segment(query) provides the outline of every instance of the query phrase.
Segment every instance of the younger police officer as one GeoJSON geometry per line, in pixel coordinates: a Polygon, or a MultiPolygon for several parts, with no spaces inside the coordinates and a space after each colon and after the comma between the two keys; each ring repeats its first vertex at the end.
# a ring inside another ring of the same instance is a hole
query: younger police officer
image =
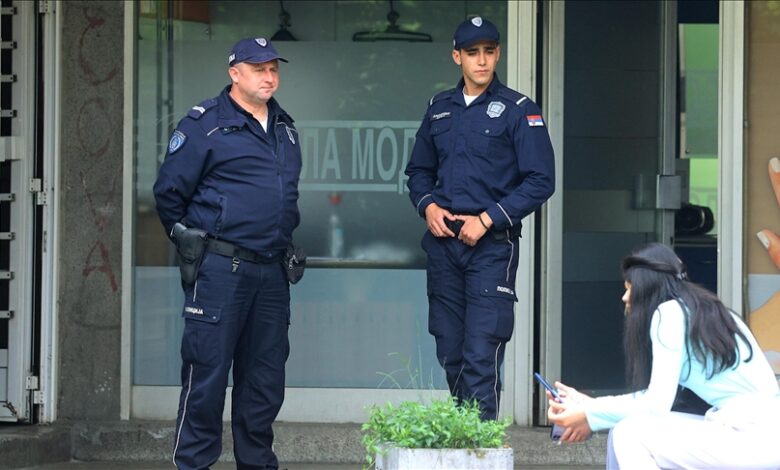
{"type": "Polygon", "coordinates": [[[232,425],[235,458],[239,469],[279,468],[272,446],[272,424],[284,400],[285,364],[288,355],[289,285],[280,260],[300,219],[297,204],[301,157],[298,135],[291,118],[272,97],[279,84],[279,61],[284,61],[266,38],[241,39],[233,48],[228,60],[231,83],[216,97],[191,108],[174,131],[154,189],[159,216],[167,232],[172,235],[176,222],[208,232],[206,250],[193,284],[184,284],[185,303],[184,310],[185,325],[182,343],[182,387],[176,428],[173,461],[179,469],[206,469],[216,462],[221,452],[222,417],[229,370],[233,366],[232,425]]]}
{"type": "Polygon", "coordinates": [[[412,202],[429,227],[421,243],[428,256],[429,331],[436,339],[438,360],[445,370],[451,394],[460,400],[475,399],[480,403],[483,419],[497,419],[501,384],[499,374],[505,347],[513,332],[516,270],[518,265],[518,242],[522,219],[536,210],[550,197],[554,189],[554,159],[552,146],[538,106],[525,96],[501,84],[494,72],[500,56],[499,34],[495,26],[483,18],[475,17],[459,25],[454,36],[453,61],[461,67],[463,76],[456,88],[438,94],[432,98],[416,137],[415,145],[406,172],[412,202]]]}

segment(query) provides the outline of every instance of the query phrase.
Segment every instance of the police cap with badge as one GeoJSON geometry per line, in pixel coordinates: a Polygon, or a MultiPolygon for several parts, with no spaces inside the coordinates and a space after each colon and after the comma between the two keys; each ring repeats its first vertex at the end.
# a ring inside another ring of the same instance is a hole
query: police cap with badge
{"type": "Polygon", "coordinates": [[[286,63],[289,61],[280,56],[269,40],[262,38],[246,38],[239,41],[234,45],[228,58],[229,65],[233,66],[243,62],[256,64],[268,62],[272,60],[278,60],[286,63]]]}
{"type": "MultiPolygon", "coordinates": [[[[287,63],[288,60],[280,56],[270,41],[261,37],[256,38],[247,38],[239,40],[232,48],[227,61],[231,67],[243,62],[256,64],[263,63],[273,60],[278,60],[287,63]]],[[[182,147],[187,140],[187,136],[179,130],[175,130],[170,139],[168,146],[168,154],[172,155],[182,147]]],[[[193,107],[188,115],[193,118],[198,119],[207,110],[204,106],[205,102],[193,107]]],[[[212,105],[216,105],[216,99],[206,101],[212,105]]]]}
{"type": "Polygon", "coordinates": [[[500,35],[495,25],[491,22],[479,16],[477,16],[461,23],[456,29],[453,40],[453,48],[456,50],[466,49],[482,41],[487,41],[499,43],[500,35]]]}

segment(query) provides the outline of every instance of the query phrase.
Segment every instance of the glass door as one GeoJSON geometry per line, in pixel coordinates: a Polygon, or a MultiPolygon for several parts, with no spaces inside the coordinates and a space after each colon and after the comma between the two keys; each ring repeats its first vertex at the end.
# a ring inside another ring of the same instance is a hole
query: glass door
{"type": "MultiPolygon", "coordinates": [[[[290,421],[363,421],[365,405],[447,392],[443,373],[436,360],[433,341],[428,333],[425,258],[419,244],[426,227],[409,202],[404,171],[420,121],[432,96],[455,85],[461,74],[451,58],[453,28],[469,15],[484,15],[498,25],[502,38],[507,38],[507,1],[442,1],[376,2],[141,2],[137,29],[135,197],[132,417],[168,419],[175,416],[179,385],[182,295],[172,247],[158,221],[151,190],[173,126],[193,105],[218,94],[227,83],[227,50],[243,36],[274,38],[275,46],[290,63],[280,65],[279,103],[295,118],[303,153],[300,206],[302,221],[295,233],[295,241],[312,256],[304,280],[291,288],[290,356],[287,365],[287,393],[279,419],[290,421]],[[385,32],[394,21],[402,29],[416,34],[401,40],[371,40],[374,32],[385,32]],[[409,37],[421,38],[427,35],[431,41],[409,42],[409,37]]],[[[506,83],[506,61],[497,73],[506,83]]]]}
{"type": "Polygon", "coordinates": [[[549,253],[545,300],[547,308],[542,317],[540,367],[550,379],[557,379],[590,393],[605,394],[625,389],[622,344],[623,317],[621,259],[635,247],[653,241],[672,242],[674,213],[680,202],[680,180],[675,174],[675,89],[676,63],[674,2],[596,2],[586,1],[552,5],[547,11],[549,71],[547,83],[552,129],[558,145],[561,179],[556,200],[551,201],[550,211],[555,214],[548,225],[549,253]]]}

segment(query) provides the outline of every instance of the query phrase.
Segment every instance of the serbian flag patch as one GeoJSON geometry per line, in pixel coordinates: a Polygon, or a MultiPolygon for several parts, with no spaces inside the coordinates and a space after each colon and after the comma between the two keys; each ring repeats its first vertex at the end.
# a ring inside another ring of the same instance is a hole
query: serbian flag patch
{"type": "Polygon", "coordinates": [[[544,126],[544,122],[541,115],[528,115],[527,118],[529,126],[529,127],[533,127],[544,126]]]}

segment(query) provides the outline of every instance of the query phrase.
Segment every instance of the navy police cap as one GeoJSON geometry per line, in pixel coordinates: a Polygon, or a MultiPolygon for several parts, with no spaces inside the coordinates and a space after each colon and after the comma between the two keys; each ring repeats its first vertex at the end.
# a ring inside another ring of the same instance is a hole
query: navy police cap
{"type": "Polygon", "coordinates": [[[491,22],[479,16],[476,16],[461,23],[457,28],[454,35],[453,46],[455,50],[459,50],[468,48],[481,41],[488,41],[499,42],[499,33],[495,25],[491,22]]]}
{"type": "Polygon", "coordinates": [[[228,62],[231,67],[241,62],[254,63],[262,63],[277,59],[284,62],[289,62],[280,56],[273,46],[270,41],[264,38],[247,38],[239,41],[233,46],[228,62]]]}

